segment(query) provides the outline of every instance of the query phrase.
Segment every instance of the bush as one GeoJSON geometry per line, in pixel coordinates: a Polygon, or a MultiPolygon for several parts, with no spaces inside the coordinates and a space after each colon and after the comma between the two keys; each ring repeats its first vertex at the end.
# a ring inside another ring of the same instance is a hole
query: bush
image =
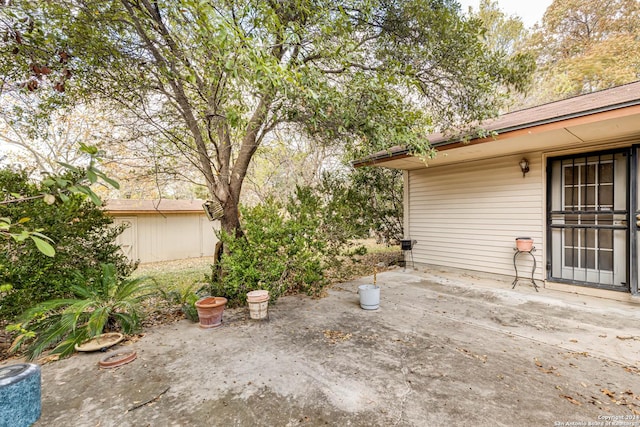
{"type": "Polygon", "coordinates": [[[350,254],[345,250],[350,247],[349,240],[351,233],[340,215],[340,210],[309,187],[297,188],[296,196],[290,199],[286,207],[271,199],[259,206],[241,209],[244,235],[239,238],[222,233],[220,238],[225,248],[225,254],[219,265],[213,265],[213,273],[210,278],[212,295],[226,297],[230,306],[246,303],[246,293],[253,290],[268,289],[272,302],[284,294],[301,292],[314,296],[320,295],[328,282],[324,273],[328,267],[340,262],[341,256],[350,254]]]}
{"type": "Polygon", "coordinates": [[[19,324],[12,325],[9,329],[20,332],[11,349],[12,352],[17,352],[25,347],[29,360],[33,360],[48,348],[55,345],[52,354],[59,354],[63,357],[73,353],[75,345],[81,343],[106,331],[121,331],[127,334],[135,332],[139,329],[141,317],[141,302],[152,294],[154,287],[142,277],[131,279],[119,279],[114,264],[103,264],[101,268],[101,274],[96,278],[90,278],[77,274],[79,283],[71,286],[72,298],[49,300],[34,306],[21,316],[19,324]]]}
{"type": "MultiPolygon", "coordinates": [[[[37,303],[56,298],[65,298],[73,295],[72,289],[73,285],[81,285],[75,272],[80,272],[82,276],[92,278],[100,275],[102,262],[114,264],[118,278],[126,277],[133,269],[126,257],[121,254],[115,240],[121,229],[111,227],[113,221],[98,207],[86,200],[86,195],[70,195],[65,203],[48,204],[41,198],[0,206],[0,217],[28,219],[27,225],[32,229],[42,229],[42,233],[53,239],[56,252],[54,257],[43,256],[33,244],[17,243],[10,239],[0,240],[0,284],[5,291],[0,300],[0,318],[11,319],[37,303]]],[[[19,194],[23,197],[35,197],[44,193],[38,184],[29,182],[25,171],[0,170],[0,190],[6,199],[13,194],[19,194]]],[[[64,175],[67,179],[71,180],[70,175],[64,175]]]]}
{"type": "Polygon", "coordinates": [[[343,233],[348,233],[351,237],[364,238],[376,236],[377,241],[393,244],[403,238],[403,171],[372,167],[355,169],[348,174],[331,174],[325,173],[317,189],[324,199],[329,200],[327,207],[333,210],[342,222],[341,229],[343,233]]]}
{"type": "Polygon", "coordinates": [[[156,290],[169,306],[180,306],[180,309],[187,319],[193,322],[198,322],[198,315],[195,303],[200,297],[197,292],[201,291],[202,288],[208,288],[209,286],[198,283],[194,283],[187,287],[171,289],[170,291],[165,290],[163,286],[159,286],[156,282],[156,290]],[[200,289],[195,290],[196,286],[200,289]]]}

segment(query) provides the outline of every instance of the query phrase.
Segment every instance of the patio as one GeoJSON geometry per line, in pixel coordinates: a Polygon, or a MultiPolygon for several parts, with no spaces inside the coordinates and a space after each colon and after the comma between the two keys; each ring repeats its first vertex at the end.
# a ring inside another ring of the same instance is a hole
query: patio
{"type": "Polygon", "coordinates": [[[377,275],[381,290],[381,308],[375,312],[359,309],[357,287],[371,277],[335,286],[326,298],[316,300],[301,296],[285,297],[269,308],[269,321],[251,321],[246,309],[225,310],[223,328],[203,331],[187,320],[150,330],[133,345],[139,355],[135,361],[114,370],[100,370],[96,364],[104,354],[82,354],[42,367],[43,414],[37,426],[59,425],[90,426],[208,426],[371,425],[427,426],[474,425],[479,426],[546,425],[551,426],[618,421],[640,426],[640,305],[541,289],[539,294],[523,282],[512,290],[508,281],[431,270],[422,272],[397,269],[377,275]]]}

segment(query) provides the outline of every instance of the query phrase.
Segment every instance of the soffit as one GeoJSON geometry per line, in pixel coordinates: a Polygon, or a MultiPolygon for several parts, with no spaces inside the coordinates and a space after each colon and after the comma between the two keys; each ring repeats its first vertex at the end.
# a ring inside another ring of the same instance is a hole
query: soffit
{"type": "MultiPolygon", "coordinates": [[[[429,159],[425,162],[429,167],[475,160],[539,151],[546,151],[558,149],[592,145],[596,143],[607,143],[623,141],[640,142],[640,106],[634,106],[621,111],[601,113],[569,120],[506,133],[493,138],[472,141],[467,144],[459,144],[451,146],[444,146],[439,148],[435,159],[429,159]]],[[[417,158],[409,156],[392,157],[388,160],[381,159],[376,162],[375,166],[407,170],[418,169],[425,167],[425,163],[417,158]]]]}

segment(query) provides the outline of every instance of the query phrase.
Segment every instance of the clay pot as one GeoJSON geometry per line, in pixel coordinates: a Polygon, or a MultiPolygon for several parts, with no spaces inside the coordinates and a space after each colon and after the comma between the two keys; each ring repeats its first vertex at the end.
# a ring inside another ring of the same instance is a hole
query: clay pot
{"type": "Polygon", "coordinates": [[[137,355],[136,351],[126,351],[124,352],[113,352],[109,354],[98,362],[101,368],[115,368],[121,366],[130,362],[136,359],[137,355]]]}
{"type": "Polygon", "coordinates": [[[530,252],[533,248],[533,239],[529,237],[519,237],[517,238],[516,239],[516,246],[518,251],[523,252],[530,252]]]}
{"type": "Polygon", "coordinates": [[[209,329],[221,326],[223,312],[227,302],[227,299],[223,297],[204,297],[197,301],[195,305],[198,312],[199,324],[199,328],[209,329]]]}
{"type": "Polygon", "coordinates": [[[124,339],[124,335],[120,333],[113,332],[111,333],[107,333],[101,334],[86,341],[80,344],[76,344],[74,347],[76,351],[85,352],[102,351],[106,351],[106,349],[115,345],[119,343],[124,339]]]}

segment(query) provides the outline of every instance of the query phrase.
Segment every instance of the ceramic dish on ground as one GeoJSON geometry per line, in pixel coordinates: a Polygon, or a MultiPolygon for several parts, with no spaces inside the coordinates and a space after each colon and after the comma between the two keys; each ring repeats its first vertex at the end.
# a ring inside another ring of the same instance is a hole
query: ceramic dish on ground
{"type": "Polygon", "coordinates": [[[75,351],[88,352],[97,351],[105,349],[113,346],[121,342],[124,338],[123,334],[113,332],[115,333],[107,333],[99,335],[91,339],[86,341],[79,345],[77,343],[75,346],[75,351]]]}

